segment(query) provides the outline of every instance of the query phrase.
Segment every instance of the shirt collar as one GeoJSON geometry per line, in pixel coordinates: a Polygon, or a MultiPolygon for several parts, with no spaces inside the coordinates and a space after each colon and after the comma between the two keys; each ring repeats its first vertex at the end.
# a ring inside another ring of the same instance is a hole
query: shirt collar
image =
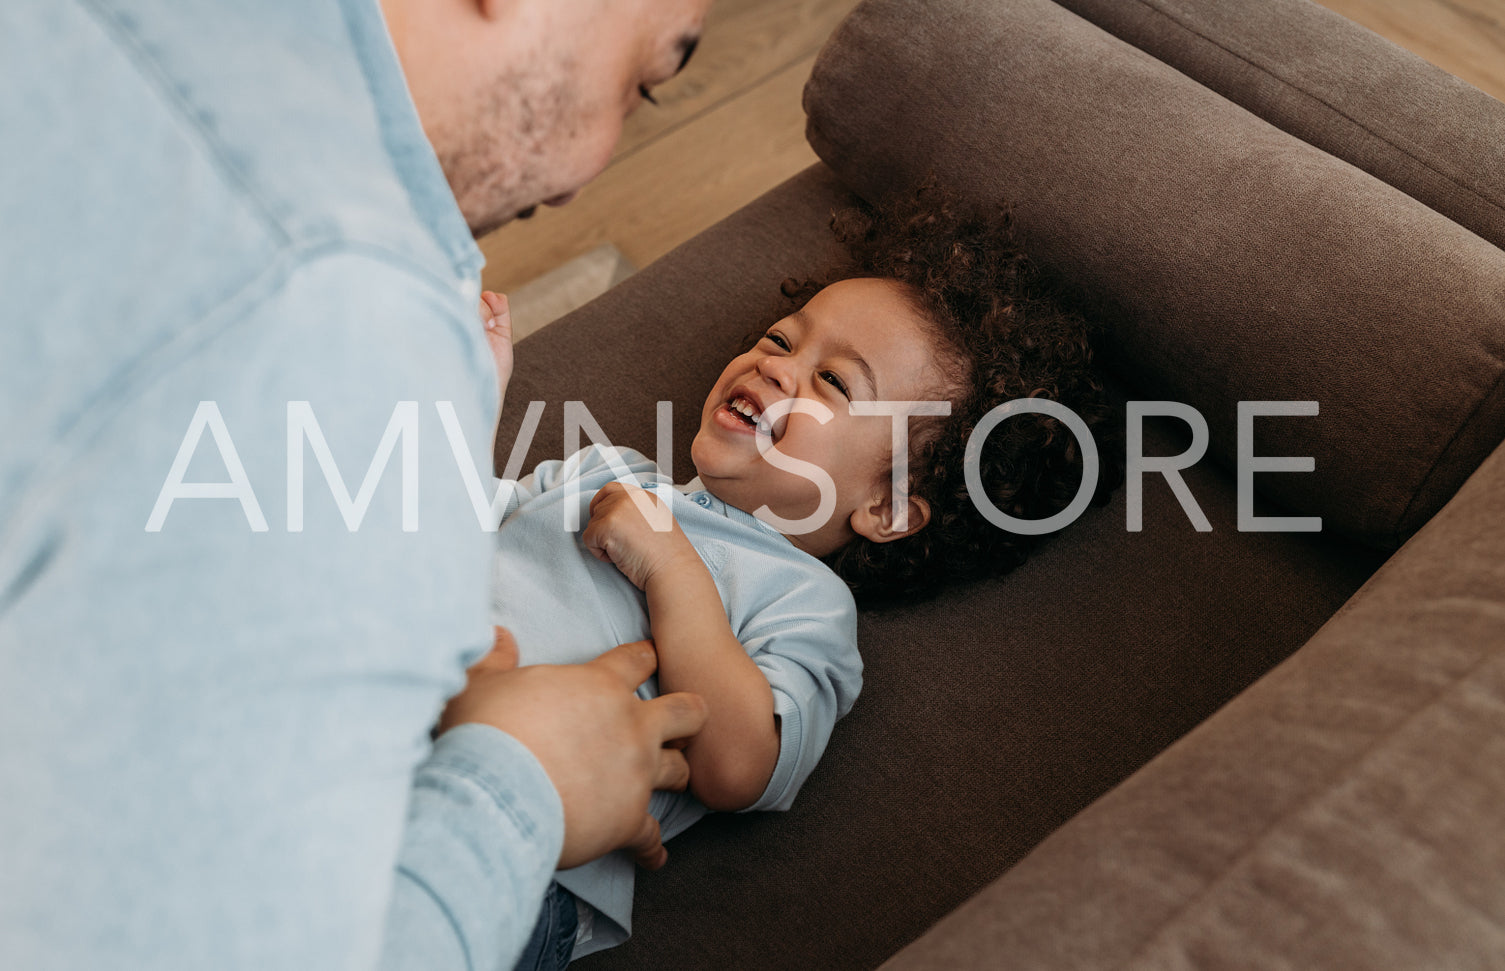
{"type": "Polygon", "coordinates": [[[750,512],[729,505],[704,489],[700,477],[697,476],[688,482],[673,487],[692,502],[733,521],[741,522],[759,529],[793,544],[790,538],[771,525],[759,519],[750,512]]]}
{"type": "Polygon", "coordinates": [[[477,279],[485,260],[471,233],[421,123],[392,41],[376,0],[341,0],[349,31],[377,113],[382,140],[417,217],[425,225],[461,280],[477,279]]]}

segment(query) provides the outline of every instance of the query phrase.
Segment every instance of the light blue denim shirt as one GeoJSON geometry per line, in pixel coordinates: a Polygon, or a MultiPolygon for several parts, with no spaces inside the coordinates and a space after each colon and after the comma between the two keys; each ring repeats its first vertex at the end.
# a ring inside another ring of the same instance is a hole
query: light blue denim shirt
{"type": "Polygon", "coordinates": [[[536,759],[500,731],[471,725],[429,744],[428,730],[471,659],[488,645],[489,538],[478,523],[440,419],[438,402],[452,402],[475,466],[485,472],[497,392],[475,314],[480,258],[417,119],[375,1],[8,0],[0,6],[0,297],[6,317],[0,332],[0,939],[0,966],[11,969],[507,968],[526,938],[562,844],[562,809],[536,759]],[[186,483],[242,482],[237,497],[159,499],[197,413],[202,434],[179,478],[186,483]],[[369,496],[358,487],[400,402],[412,402],[412,420],[369,496]],[[370,500],[358,529],[351,532],[318,460],[321,436],[354,503],[370,500]],[[289,471],[301,463],[305,497],[298,531],[289,471]],[[292,413],[316,418],[319,436],[292,422],[292,413]]]}
{"type": "MultiPolygon", "coordinates": [[[[861,690],[863,663],[857,646],[855,601],[847,585],[824,563],[799,549],[770,525],[702,490],[674,491],[652,461],[635,451],[594,445],[562,461],[545,462],[514,487],[496,541],[492,621],[508,628],[517,639],[520,663],[577,663],[590,660],[608,646],[652,637],[645,595],[614,566],[596,559],[585,548],[578,533],[589,521],[589,503],[598,490],[614,480],[660,489],[668,499],[675,519],[706,565],[719,592],[731,629],[770,684],[780,728],[780,751],[768,786],[747,811],[788,809],[823,754],[836,722],[849,712],[861,690]]],[[[636,866],[624,852],[558,874],[559,882],[596,911],[583,926],[575,958],[621,943],[629,937],[636,866]]],[[[658,792],[649,806],[668,841],[708,813],[690,794],[658,792]]],[[[656,677],[638,690],[647,699],[659,693],[656,677]]]]}

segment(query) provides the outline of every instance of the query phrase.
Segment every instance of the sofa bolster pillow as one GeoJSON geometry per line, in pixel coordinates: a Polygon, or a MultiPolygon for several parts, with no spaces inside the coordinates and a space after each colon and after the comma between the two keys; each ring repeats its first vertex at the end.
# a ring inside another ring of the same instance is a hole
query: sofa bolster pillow
{"type": "Polygon", "coordinates": [[[1193,0],[1058,0],[1059,4],[1157,58],[1287,132],[1376,176],[1500,247],[1505,247],[1505,104],[1378,35],[1311,0],[1262,0],[1258,3],[1193,0]]]}
{"type": "Polygon", "coordinates": [[[1322,518],[1323,525],[1382,547],[1395,547],[1439,510],[1505,433],[1505,252],[1402,192],[1285,132],[1049,0],[866,0],[827,42],[806,88],[807,135],[817,152],[852,189],[870,201],[908,192],[931,175],[978,202],[1012,199],[1036,261],[1089,296],[1108,325],[1104,350],[1143,396],[1190,403],[1208,420],[1214,456],[1234,465],[1240,401],[1317,401],[1319,416],[1258,419],[1254,455],[1313,457],[1315,472],[1257,474],[1255,488],[1289,508],[1322,518]]]}

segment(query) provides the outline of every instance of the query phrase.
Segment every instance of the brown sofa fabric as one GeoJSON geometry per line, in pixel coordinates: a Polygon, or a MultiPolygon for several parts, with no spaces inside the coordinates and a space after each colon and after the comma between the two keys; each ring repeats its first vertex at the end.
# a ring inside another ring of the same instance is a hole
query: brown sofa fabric
{"type": "Polygon", "coordinates": [[[1505,449],[1495,453],[1448,506],[1380,570],[1310,644],[1039,847],[1013,870],[885,966],[892,971],[1008,967],[1043,969],[1310,968],[1498,968],[1505,947],[1505,598],[1505,449]]]}
{"type": "Polygon", "coordinates": [[[1311,0],[1264,0],[1258,3],[1220,3],[1203,0],[1056,0],[1065,7],[1288,132],[1398,188],[1499,247],[1505,247],[1505,105],[1411,53],[1311,0]]]}
{"type": "Polygon", "coordinates": [[[846,184],[869,199],[906,191],[931,174],[982,202],[1011,197],[1038,262],[1094,299],[1111,325],[1106,345],[1138,395],[1190,403],[1208,419],[1214,455],[1232,464],[1240,400],[1318,400],[1320,416],[1256,420],[1256,455],[1315,457],[1315,473],[1259,474],[1257,488],[1290,508],[1324,517],[1324,527],[1392,548],[1435,513],[1505,434],[1505,253],[1401,192],[1271,125],[1049,0],[866,0],[838,30],[821,55],[805,93],[809,141],[846,184]]]}
{"type": "MultiPolygon", "coordinates": [[[[859,635],[866,666],[864,691],[790,813],[712,817],[671,843],[668,868],[639,878],[633,940],[580,962],[580,968],[872,968],[1004,871],[1056,828],[1218,708],[1307,639],[1377,566],[1377,556],[1330,535],[1242,534],[1235,530],[1232,480],[1205,460],[1186,479],[1216,527],[1211,534],[1194,533],[1163,480],[1147,482],[1144,532],[1126,533],[1122,494],[1043,546],[1025,566],[1002,580],[954,590],[928,605],[863,613],[859,635]]],[[[692,475],[686,452],[705,392],[743,334],[777,319],[779,280],[816,271],[835,254],[826,226],[832,209],[851,200],[824,166],[816,166],[680,248],[577,313],[520,343],[497,452],[505,459],[529,400],[550,402],[531,461],[559,457],[561,400],[584,399],[615,442],[651,450],[656,400],[675,401],[677,477],[692,475]]],[[[1177,454],[1186,444],[1177,424],[1150,422],[1147,438],[1151,454],[1177,454]]]]}

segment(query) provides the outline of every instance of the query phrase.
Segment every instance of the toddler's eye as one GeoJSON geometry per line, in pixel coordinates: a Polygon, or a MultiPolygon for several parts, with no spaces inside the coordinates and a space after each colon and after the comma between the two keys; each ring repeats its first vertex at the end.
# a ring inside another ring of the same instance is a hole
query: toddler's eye
{"type": "Polygon", "coordinates": [[[771,342],[781,349],[785,350],[789,350],[789,345],[782,335],[775,332],[769,332],[764,335],[764,339],[771,342]]]}
{"type": "Polygon", "coordinates": [[[821,378],[850,400],[850,394],[846,385],[836,373],[827,371],[821,373],[821,378]]]}

